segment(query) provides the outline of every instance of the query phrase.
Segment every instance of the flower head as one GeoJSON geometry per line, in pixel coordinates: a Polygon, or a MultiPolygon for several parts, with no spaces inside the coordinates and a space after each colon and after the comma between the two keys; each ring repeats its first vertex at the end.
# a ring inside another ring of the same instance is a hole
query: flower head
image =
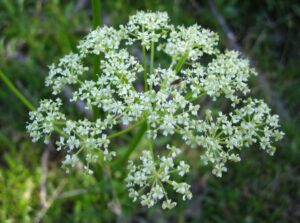
{"type": "Polygon", "coordinates": [[[169,209],[173,208],[177,203],[171,200],[168,195],[166,188],[172,188],[176,192],[181,195],[183,200],[190,199],[193,197],[190,191],[190,185],[184,182],[178,182],[173,179],[173,175],[178,175],[183,176],[189,172],[189,166],[184,161],[180,161],[179,165],[176,165],[174,159],[178,156],[180,149],[173,146],[166,145],[169,151],[167,156],[157,157],[156,161],[149,151],[143,151],[141,158],[140,156],[141,164],[136,166],[131,160],[129,163],[128,169],[129,173],[126,180],[129,191],[129,196],[133,198],[134,201],[139,200],[143,206],[151,207],[157,203],[161,200],[163,200],[162,205],[163,210],[167,208],[169,209]]]}
{"type": "Polygon", "coordinates": [[[26,127],[34,142],[42,138],[47,143],[53,131],[57,131],[60,135],[56,144],[58,150],[63,150],[66,154],[63,165],[67,170],[80,162],[84,162],[84,169],[90,174],[94,173],[90,165],[100,159],[104,162],[110,162],[118,153],[110,144],[111,139],[125,132],[114,132],[121,126],[137,126],[142,123],[147,124],[147,135],[150,149],[144,148],[138,165],[129,159],[128,177],[126,181],[130,197],[135,201],[139,201],[142,205],[150,207],[161,201],[162,209],[172,209],[177,203],[169,193],[178,194],[184,200],[191,199],[190,184],[177,180],[189,173],[190,167],[184,160],[176,161],[182,150],[174,146],[167,145],[166,150],[154,150],[152,146],[154,140],[160,137],[175,136],[191,148],[198,148],[200,159],[203,164],[212,166],[212,173],[219,177],[228,170],[227,165],[228,161],[241,162],[240,150],[256,145],[271,155],[276,151],[274,143],[282,138],[284,133],[279,130],[279,116],[272,114],[271,110],[264,101],[246,97],[250,90],[248,83],[249,79],[257,74],[250,66],[249,61],[235,51],[222,52],[217,48],[218,38],[217,34],[196,24],[188,27],[171,25],[166,12],[140,12],[130,17],[128,23],[117,28],[103,26],[92,31],[77,45],[78,53],[70,53],[51,66],[45,85],[51,87],[54,99],[42,100],[37,110],[30,113],[30,121],[26,127]],[[79,101],[84,104],[86,109],[102,111],[103,115],[92,120],[85,118],[77,119],[61,112],[61,90],[68,85],[72,90],[71,102],[79,101]],[[96,54],[100,59],[100,72],[92,75],[88,65],[89,59],[94,59],[96,54]],[[227,99],[231,107],[225,111],[217,110],[214,101],[227,99]],[[198,102],[205,97],[215,107],[211,111],[207,104],[200,106],[198,102]],[[157,53],[169,58],[170,63],[166,65],[158,61],[157,53]]]}

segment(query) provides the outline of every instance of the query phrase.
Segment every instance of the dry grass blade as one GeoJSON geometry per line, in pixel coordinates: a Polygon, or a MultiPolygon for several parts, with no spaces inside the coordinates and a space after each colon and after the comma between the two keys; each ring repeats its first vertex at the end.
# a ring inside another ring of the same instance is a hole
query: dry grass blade
{"type": "Polygon", "coordinates": [[[35,217],[33,222],[36,223],[42,222],[41,221],[53,203],[58,197],[66,183],[65,181],[62,181],[60,184],[53,193],[52,195],[46,203],[45,201],[45,204],[43,208],[39,211],[37,213],[35,217]]]}

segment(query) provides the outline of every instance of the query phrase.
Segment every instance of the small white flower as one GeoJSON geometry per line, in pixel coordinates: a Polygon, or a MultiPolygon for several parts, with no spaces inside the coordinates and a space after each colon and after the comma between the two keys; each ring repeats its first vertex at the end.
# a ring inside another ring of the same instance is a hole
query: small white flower
{"type": "Polygon", "coordinates": [[[172,209],[178,204],[176,202],[172,202],[169,198],[168,200],[164,201],[162,205],[162,208],[165,209],[172,209]]]}
{"type": "Polygon", "coordinates": [[[182,176],[183,176],[189,172],[189,170],[190,166],[185,163],[184,161],[180,161],[179,166],[178,164],[177,170],[179,171],[179,175],[182,176]]]}
{"type": "Polygon", "coordinates": [[[152,188],[152,192],[151,193],[154,200],[159,200],[163,198],[164,197],[163,190],[157,183],[156,186],[152,188]]]}

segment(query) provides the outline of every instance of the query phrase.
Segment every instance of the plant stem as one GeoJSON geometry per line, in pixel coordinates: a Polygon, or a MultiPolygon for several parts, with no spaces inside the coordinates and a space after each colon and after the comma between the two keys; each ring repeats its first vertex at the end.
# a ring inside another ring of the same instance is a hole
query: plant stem
{"type": "MultiPolygon", "coordinates": [[[[100,0],[92,0],[92,4],[93,22],[93,29],[95,29],[100,26],[101,22],[101,9],[100,0]]],[[[96,79],[99,74],[100,76],[100,71],[101,61],[100,63],[101,58],[100,55],[95,55],[94,58],[93,68],[95,79],[96,79]]],[[[93,108],[94,118],[97,119],[95,118],[100,117],[100,112],[99,108],[95,107],[93,108]]]]}
{"type": "Polygon", "coordinates": [[[67,136],[59,127],[55,126],[54,129],[56,132],[62,136],[66,137],[67,136]]]}
{"type": "MultiPolygon", "coordinates": [[[[95,29],[101,25],[101,11],[100,0],[92,0],[92,4],[93,20],[93,29],[95,29]]],[[[94,59],[94,73],[95,75],[99,75],[100,71],[100,55],[96,55],[94,59]]]]}
{"type": "Polygon", "coordinates": [[[175,74],[177,74],[180,70],[185,62],[189,55],[189,52],[186,52],[182,58],[178,61],[178,63],[175,68],[175,74]]]}
{"type": "Polygon", "coordinates": [[[92,0],[92,4],[93,18],[93,27],[96,28],[99,26],[100,26],[101,20],[101,15],[100,8],[101,10],[100,0],[92,0]]]}
{"type": "Polygon", "coordinates": [[[113,167],[117,167],[123,164],[129,158],[133,151],[134,151],[141,140],[143,136],[147,129],[147,125],[145,121],[133,139],[128,149],[124,155],[118,160],[113,164],[113,167]]]}
{"type": "Polygon", "coordinates": [[[142,46],[143,56],[143,60],[144,76],[144,85],[145,91],[148,91],[147,75],[147,64],[146,51],[145,46],[142,46]]]}
{"type": "Polygon", "coordinates": [[[191,98],[191,99],[192,100],[188,99],[189,100],[192,102],[193,102],[199,99],[206,94],[204,93],[203,93],[199,95],[195,98],[191,98]]]}
{"type": "Polygon", "coordinates": [[[154,151],[152,138],[150,138],[149,141],[149,147],[153,161],[155,160],[154,151]]]}
{"type": "Polygon", "coordinates": [[[193,94],[193,92],[191,91],[185,95],[185,99],[190,101],[191,102],[192,102],[200,98],[206,94],[204,92],[196,97],[197,98],[192,98],[193,94]]]}
{"type": "MultiPolygon", "coordinates": [[[[153,74],[154,66],[154,61],[155,45],[153,41],[151,43],[150,61],[150,74],[153,74]]],[[[154,154],[152,139],[149,139],[149,149],[150,149],[153,160],[155,159],[154,154]]],[[[147,124],[146,122],[146,131],[149,126],[147,124]]]]}
{"type": "Polygon", "coordinates": [[[31,102],[16,88],[12,82],[8,79],[4,73],[0,70],[0,77],[9,89],[13,92],[15,96],[19,98],[24,105],[30,110],[35,110],[35,108],[31,102]]]}
{"type": "Polygon", "coordinates": [[[155,46],[153,40],[151,43],[150,61],[150,74],[154,73],[153,72],[154,62],[154,58],[155,46]]]}
{"type": "Polygon", "coordinates": [[[106,138],[110,139],[121,135],[126,133],[130,131],[141,124],[145,122],[145,120],[141,120],[143,121],[140,121],[136,123],[133,125],[132,125],[128,128],[113,134],[107,136],[109,137],[106,138]]]}

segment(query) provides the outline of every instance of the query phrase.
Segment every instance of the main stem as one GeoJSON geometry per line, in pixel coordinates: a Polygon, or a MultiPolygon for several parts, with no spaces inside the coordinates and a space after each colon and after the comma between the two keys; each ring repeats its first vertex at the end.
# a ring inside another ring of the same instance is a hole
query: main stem
{"type": "Polygon", "coordinates": [[[100,0],[92,0],[92,4],[93,16],[93,27],[95,28],[99,26],[101,22],[101,15],[100,10],[101,6],[100,4],[100,0]]]}
{"type": "Polygon", "coordinates": [[[153,141],[151,137],[149,140],[149,147],[153,161],[155,160],[154,150],[153,145],[153,141]]]}
{"type": "Polygon", "coordinates": [[[189,52],[186,52],[183,56],[178,62],[175,68],[175,74],[177,74],[181,69],[189,55],[189,52]]]}
{"type": "Polygon", "coordinates": [[[132,153],[134,151],[141,140],[143,136],[147,129],[147,124],[148,123],[144,122],[137,133],[131,142],[131,143],[128,149],[124,155],[117,161],[113,164],[113,167],[118,167],[126,162],[132,153]]]}
{"type": "Polygon", "coordinates": [[[144,87],[145,91],[148,91],[147,75],[147,64],[146,51],[145,46],[142,46],[143,57],[143,61],[144,75],[144,87]]]}
{"type": "Polygon", "coordinates": [[[150,61],[150,74],[154,73],[153,72],[154,64],[154,58],[155,46],[153,40],[151,43],[150,61]]]}
{"type": "MultiPolygon", "coordinates": [[[[100,26],[101,22],[101,9],[100,0],[92,0],[92,4],[93,20],[93,29],[95,29],[100,26]]],[[[94,58],[93,69],[95,77],[95,78],[100,75],[100,68],[101,64],[100,59],[101,59],[100,55],[95,55],[94,58]]],[[[100,112],[99,108],[95,107],[93,109],[94,117],[96,120],[99,116],[100,118],[100,112]]]]}
{"type": "MultiPolygon", "coordinates": [[[[150,61],[150,74],[153,74],[154,68],[154,61],[155,45],[153,40],[151,43],[150,61]]],[[[152,156],[153,161],[155,158],[154,154],[153,143],[152,138],[149,138],[149,143],[148,141],[150,151],[152,156]]],[[[149,129],[149,125],[147,123],[146,126],[147,124],[147,129],[149,129]]]]}
{"type": "MultiPolygon", "coordinates": [[[[95,29],[101,25],[101,10],[100,0],[92,0],[92,4],[93,20],[93,29],[95,29]]],[[[100,69],[100,55],[96,55],[94,59],[94,73],[95,75],[99,75],[100,69]]]]}

